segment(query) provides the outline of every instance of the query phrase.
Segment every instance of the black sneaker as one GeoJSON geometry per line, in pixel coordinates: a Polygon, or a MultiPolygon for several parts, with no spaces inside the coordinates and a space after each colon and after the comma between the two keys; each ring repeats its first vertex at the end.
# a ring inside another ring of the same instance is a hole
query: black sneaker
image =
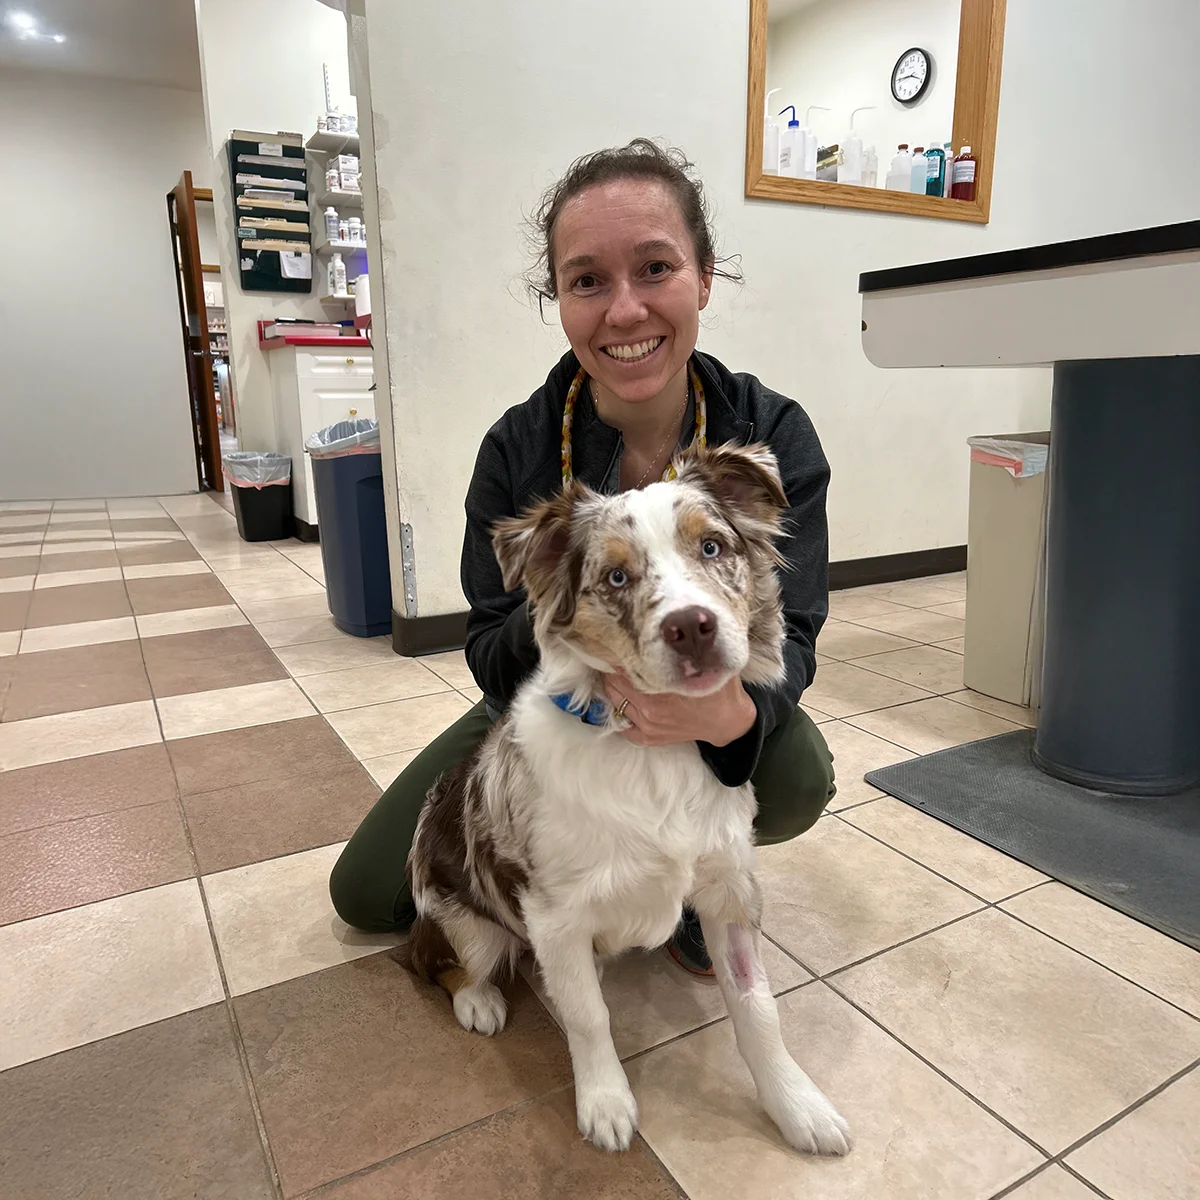
{"type": "Polygon", "coordinates": [[[684,969],[696,975],[712,977],[714,973],[710,957],[706,947],[699,918],[690,908],[684,907],[681,920],[667,944],[668,951],[674,960],[684,969]]]}

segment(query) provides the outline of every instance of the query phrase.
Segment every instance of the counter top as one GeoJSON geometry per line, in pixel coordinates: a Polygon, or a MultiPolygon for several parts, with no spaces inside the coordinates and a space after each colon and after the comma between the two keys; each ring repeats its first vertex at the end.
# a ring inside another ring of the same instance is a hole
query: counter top
{"type": "Polygon", "coordinates": [[[1200,220],[869,273],[861,276],[862,342],[868,361],[885,368],[1028,366],[1087,360],[1200,356],[1200,220]]]}
{"type": "Polygon", "coordinates": [[[1200,220],[1128,231],[1070,241],[867,272],[860,275],[859,292],[864,294],[896,288],[922,286],[980,279],[998,275],[1051,270],[1113,262],[1124,259],[1200,250],[1200,220]]]}
{"type": "Polygon", "coordinates": [[[263,350],[272,350],[287,346],[314,347],[332,347],[344,349],[371,349],[370,339],[364,335],[344,336],[331,336],[327,334],[307,334],[302,331],[303,327],[297,327],[296,331],[277,336],[264,337],[264,327],[272,322],[260,320],[258,324],[259,348],[263,350]]]}

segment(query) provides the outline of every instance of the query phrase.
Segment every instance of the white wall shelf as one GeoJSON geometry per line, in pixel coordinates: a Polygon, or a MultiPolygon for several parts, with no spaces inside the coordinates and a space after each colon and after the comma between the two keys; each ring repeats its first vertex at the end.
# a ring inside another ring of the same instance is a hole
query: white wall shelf
{"type": "MultiPolygon", "coordinates": [[[[344,254],[351,253],[367,253],[367,243],[360,241],[328,240],[322,228],[314,228],[313,249],[316,254],[327,254],[335,252],[344,254]]],[[[323,226],[323,215],[318,214],[321,221],[323,226]]]]}
{"type": "Polygon", "coordinates": [[[318,131],[310,136],[305,145],[308,150],[316,153],[329,154],[349,153],[358,155],[360,146],[359,133],[349,133],[318,131]]]}
{"type": "Polygon", "coordinates": [[[363,199],[361,190],[346,190],[336,189],[327,191],[320,195],[317,202],[320,209],[332,206],[347,206],[361,208],[363,199]]]}

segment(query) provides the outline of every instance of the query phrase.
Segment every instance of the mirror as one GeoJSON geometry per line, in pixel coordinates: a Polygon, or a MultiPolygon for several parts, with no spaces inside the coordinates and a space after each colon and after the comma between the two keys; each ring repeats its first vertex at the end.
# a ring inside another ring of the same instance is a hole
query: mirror
{"type": "Polygon", "coordinates": [[[1000,78],[1005,0],[751,0],[747,126],[746,196],[983,223],[988,221],[1000,78]]]}

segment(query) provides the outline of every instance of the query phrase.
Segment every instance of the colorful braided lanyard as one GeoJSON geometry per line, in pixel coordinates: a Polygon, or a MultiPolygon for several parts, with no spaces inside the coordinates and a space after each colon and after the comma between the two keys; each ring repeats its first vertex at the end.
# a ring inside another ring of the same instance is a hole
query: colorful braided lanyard
{"type": "MultiPolygon", "coordinates": [[[[561,454],[562,476],[564,487],[573,480],[572,433],[574,413],[577,397],[587,377],[585,370],[581,367],[570,385],[565,401],[561,442],[561,454]]],[[[706,403],[703,385],[693,365],[689,362],[689,375],[694,399],[695,413],[693,441],[702,448],[706,445],[706,403]]],[[[676,478],[673,460],[668,465],[662,476],[663,482],[676,478]]]]}

